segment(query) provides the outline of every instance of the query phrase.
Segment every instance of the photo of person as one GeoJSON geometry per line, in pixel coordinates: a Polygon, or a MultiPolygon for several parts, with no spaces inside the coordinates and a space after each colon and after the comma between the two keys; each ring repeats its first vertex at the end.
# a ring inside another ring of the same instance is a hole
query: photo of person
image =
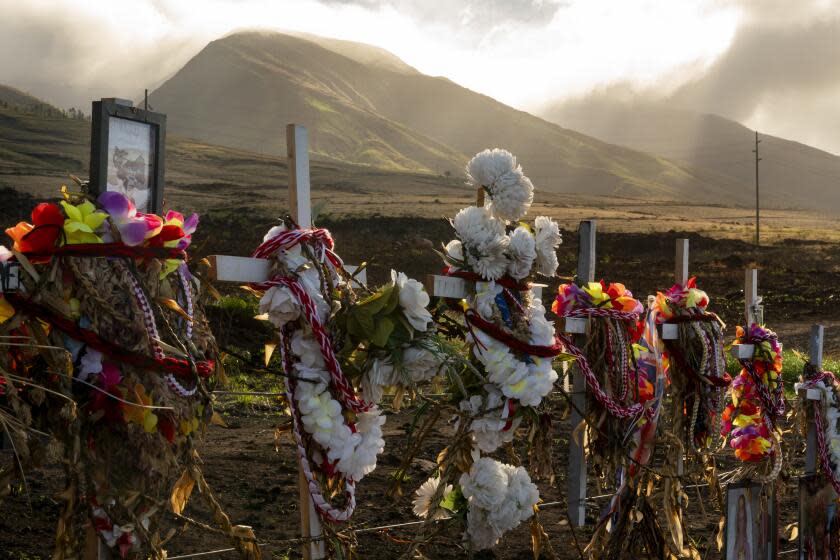
{"type": "Polygon", "coordinates": [[[149,212],[151,200],[151,177],[154,155],[154,131],[151,125],[122,118],[114,117],[109,120],[107,160],[107,190],[120,192],[131,198],[139,212],[149,212]]]}

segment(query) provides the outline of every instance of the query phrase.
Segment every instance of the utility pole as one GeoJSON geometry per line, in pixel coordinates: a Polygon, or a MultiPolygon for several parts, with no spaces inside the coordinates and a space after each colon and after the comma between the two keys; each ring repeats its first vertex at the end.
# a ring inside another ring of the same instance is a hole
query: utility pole
{"type": "Polygon", "coordinates": [[[148,89],[145,89],[144,92],[144,110],[148,110],[148,89]]]}
{"type": "Polygon", "coordinates": [[[756,247],[760,246],[760,216],[759,193],[759,162],[763,159],[759,157],[759,144],[760,142],[757,131],[755,131],[755,147],[753,151],[755,154],[755,188],[756,204],[755,209],[756,213],[755,224],[755,243],[756,247]]]}

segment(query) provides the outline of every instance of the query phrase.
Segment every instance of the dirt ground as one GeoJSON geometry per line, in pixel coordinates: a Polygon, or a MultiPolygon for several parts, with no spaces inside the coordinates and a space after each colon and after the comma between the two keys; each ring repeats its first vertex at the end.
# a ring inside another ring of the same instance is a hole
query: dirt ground
{"type": "MultiPolygon", "coordinates": [[[[787,347],[806,349],[809,325],[820,322],[826,325],[826,354],[840,355],[840,322],[835,315],[840,292],[840,247],[827,238],[805,239],[792,228],[788,239],[781,229],[772,243],[757,250],[737,236],[698,234],[678,226],[671,230],[617,232],[612,226],[598,236],[597,277],[624,282],[638,297],[668,288],[673,280],[675,238],[688,237],[691,242],[691,271],[712,298],[712,308],[730,325],[727,332],[731,339],[742,314],[744,267],[759,267],[759,289],[766,307],[765,318],[787,347]]],[[[276,453],[273,429],[284,419],[278,407],[222,403],[229,428],[211,427],[201,450],[206,477],[234,522],[252,526],[270,558],[298,557],[297,547],[282,542],[298,533],[297,472],[288,437],[276,453]]],[[[451,228],[442,217],[368,216],[325,218],[319,222],[333,232],[339,252],[348,263],[368,262],[371,283],[383,282],[392,267],[418,279],[441,268],[433,249],[451,237],[451,228]]],[[[391,416],[386,425],[386,447],[377,470],[359,485],[355,528],[368,531],[358,533],[358,558],[393,559],[405,552],[416,526],[394,528],[386,532],[366,529],[413,520],[410,494],[394,501],[385,494],[405,449],[412,410],[391,416]]],[[[28,493],[20,488],[0,506],[0,559],[31,560],[50,557],[59,504],[54,497],[61,488],[62,478],[57,467],[28,475],[28,493]]],[[[553,446],[556,480],[539,482],[542,500],[551,504],[542,511],[542,520],[558,559],[578,559],[605,499],[594,500],[586,505],[591,524],[573,532],[566,522],[564,497],[568,439],[565,401],[557,396],[554,415],[555,437],[553,446]]],[[[243,255],[250,253],[276,214],[253,210],[239,213],[233,204],[229,209],[208,211],[193,245],[199,255],[219,253],[243,255]]],[[[706,559],[719,558],[713,543],[720,515],[703,487],[689,490],[688,532],[706,559]]],[[[426,479],[438,451],[444,447],[452,429],[444,421],[414,464],[406,488],[410,492],[426,479]]],[[[552,211],[565,217],[564,243],[559,250],[560,273],[568,278],[574,274],[578,239],[572,223],[584,211],[578,208],[552,211]]],[[[229,547],[226,541],[192,528],[172,541],[169,557],[229,547]]],[[[525,523],[484,558],[518,558],[530,556],[530,533],[525,523]]],[[[464,557],[455,533],[425,549],[431,559],[464,557]]],[[[784,481],[787,492],[782,495],[781,526],[796,521],[795,477],[784,481]]],[[[802,438],[790,432],[785,443],[788,454],[794,457],[792,475],[801,472],[802,438]]],[[[7,205],[3,223],[32,205],[23,195],[16,206],[7,205]]],[[[189,514],[208,519],[194,498],[189,514]]],[[[732,456],[726,451],[720,455],[724,467],[732,456]]],[[[233,340],[245,347],[256,340],[233,340]]],[[[592,486],[590,496],[605,493],[592,486]]],[[[235,558],[230,554],[218,554],[215,558],[235,558]]],[[[781,549],[790,550],[794,545],[783,543],[781,549]]],[[[7,451],[1,460],[11,460],[7,451]]]]}

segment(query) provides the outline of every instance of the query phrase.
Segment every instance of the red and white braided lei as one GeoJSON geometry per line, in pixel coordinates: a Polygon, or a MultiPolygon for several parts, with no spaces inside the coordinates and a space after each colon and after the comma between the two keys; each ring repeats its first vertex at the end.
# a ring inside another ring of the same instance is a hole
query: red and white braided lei
{"type": "MultiPolygon", "coordinates": [[[[559,338],[568,354],[574,357],[590,391],[598,403],[602,405],[612,415],[619,418],[638,418],[643,414],[649,419],[654,415],[654,408],[647,408],[641,403],[635,403],[628,406],[623,405],[618,401],[626,398],[630,378],[629,359],[624,350],[625,346],[624,341],[619,341],[621,352],[619,357],[620,371],[623,386],[622,395],[618,400],[604,391],[589,364],[583,351],[575,345],[572,337],[562,333],[559,338]]],[[[636,313],[628,312],[605,308],[576,308],[567,312],[564,316],[572,318],[585,318],[589,317],[606,318],[636,322],[640,316],[636,313]]]]}
{"type": "MultiPolygon", "coordinates": [[[[372,411],[376,405],[364,401],[357,395],[352,384],[343,372],[334,351],[330,336],[318,315],[316,304],[296,276],[278,275],[268,281],[251,285],[255,289],[265,291],[273,287],[281,286],[288,289],[300,306],[302,316],[311,329],[330,377],[330,384],[343,408],[358,413],[372,411]]],[[[321,517],[327,521],[334,523],[347,521],[355,510],[355,479],[345,476],[345,489],[346,503],[343,508],[334,507],[323,495],[321,487],[312,470],[305,442],[300,413],[294,397],[294,391],[297,382],[294,374],[294,361],[287,349],[292,336],[284,327],[280,332],[284,367],[289,377],[286,386],[286,398],[292,413],[294,438],[298,457],[314,507],[321,517]]],[[[284,231],[267,240],[252,255],[259,258],[270,258],[301,243],[309,242],[309,247],[315,251],[315,258],[322,262],[326,259],[334,269],[341,270],[343,262],[332,250],[334,243],[332,237],[326,229],[315,228],[284,231]]]]}

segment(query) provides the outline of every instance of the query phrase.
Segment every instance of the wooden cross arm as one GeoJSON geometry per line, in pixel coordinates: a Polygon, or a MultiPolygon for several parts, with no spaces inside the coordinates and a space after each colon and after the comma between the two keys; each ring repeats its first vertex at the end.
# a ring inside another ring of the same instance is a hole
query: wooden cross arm
{"type": "MultiPolygon", "coordinates": [[[[270,261],[266,259],[223,255],[210,255],[208,259],[211,265],[209,276],[211,280],[221,282],[254,283],[264,282],[270,279],[270,261]]],[[[354,277],[357,284],[366,285],[367,281],[365,269],[354,277]]],[[[345,265],[345,269],[352,275],[358,267],[351,265],[345,265]]]]}
{"type": "MultiPolygon", "coordinates": [[[[471,284],[475,284],[477,291],[482,290],[490,282],[474,282],[456,277],[437,275],[428,275],[426,278],[425,287],[427,292],[435,297],[459,299],[463,299],[471,295],[469,288],[471,284]]],[[[542,289],[548,285],[542,284],[532,284],[531,291],[534,298],[538,299],[542,299],[542,289]]]]}

